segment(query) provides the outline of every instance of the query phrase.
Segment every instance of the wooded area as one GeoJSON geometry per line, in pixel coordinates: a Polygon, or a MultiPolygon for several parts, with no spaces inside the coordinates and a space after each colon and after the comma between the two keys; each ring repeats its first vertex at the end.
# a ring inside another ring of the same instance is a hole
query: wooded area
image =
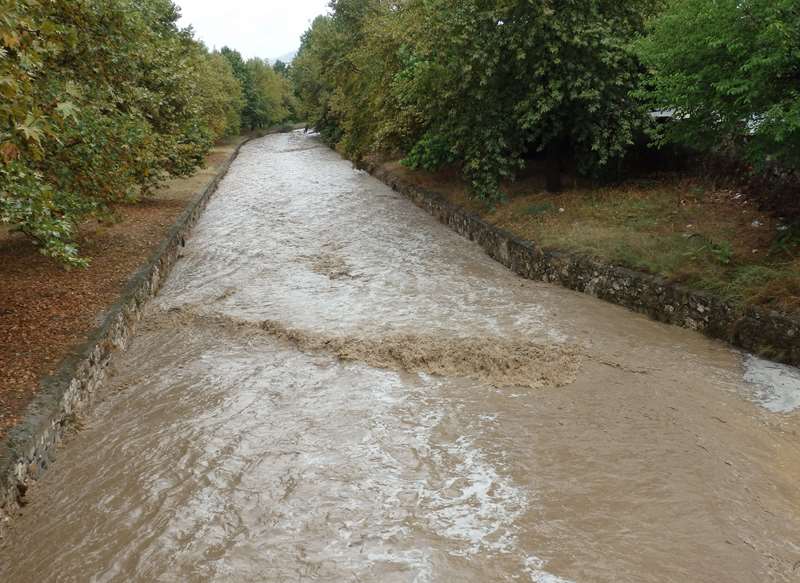
{"type": "Polygon", "coordinates": [[[171,0],[0,0],[0,201],[0,221],[30,236],[45,254],[73,266],[86,265],[75,243],[77,223],[88,216],[103,216],[111,203],[136,201],[149,195],[168,178],[193,174],[212,145],[222,137],[282,122],[293,115],[293,100],[288,80],[262,59],[243,60],[238,52],[226,48],[214,53],[194,39],[192,31],[177,27],[178,10],[171,0]]]}

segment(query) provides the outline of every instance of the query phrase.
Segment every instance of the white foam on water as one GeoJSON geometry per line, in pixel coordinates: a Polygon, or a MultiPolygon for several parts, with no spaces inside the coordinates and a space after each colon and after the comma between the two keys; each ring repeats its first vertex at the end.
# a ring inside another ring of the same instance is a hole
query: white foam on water
{"type": "Polygon", "coordinates": [[[800,370],[796,367],[775,363],[749,355],[745,359],[744,365],[745,367],[744,380],[755,388],[750,398],[769,411],[776,413],[788,413],[800,408],[800,370]]]}
{"type": "Polygon", "coordinates": [[[530,556],[525,559],[524,564],[525,571],[528,573],[533,583],[574,583],[573,581],[557,576],[545,570],[544,571],[545,561],[535,556],[530,556]]]}
{"type": "Polygon", "coordinates": [[[432,456],[440,470],[448,469],[438,482],[420,484],[420,504],[425,509],[429,527],[439,535],[463,543],[449,552],[456,556],[468,556],[483,552],[509,553],[515,549],[517,529],[516,520],[529,505],[525,491],[515,485],[509,477],[501,475],[487,459],[483,451],[475,446],[471,438],[463,436],[454,442],[433,448],[432,456]]]}

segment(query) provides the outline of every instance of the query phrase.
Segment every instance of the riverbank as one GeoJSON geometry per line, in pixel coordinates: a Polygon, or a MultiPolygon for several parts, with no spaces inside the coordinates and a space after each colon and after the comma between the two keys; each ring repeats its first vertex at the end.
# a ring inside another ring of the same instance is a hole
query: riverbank
{"type": "Polygon", "coordinates": [[[9,283],[0,294],[0,336],[5,348],[0,361],[5,382],[0,393],[4,421],[0,435],[0,539],[14,510],[24,504],[29,483],[50,465],[54,449],[68,431],[80,427],[80,415],[92,403],[94,392],[104,380],[113,351],[125,347],[149,298],[155,294],[178,257],[186,237],[247,137],[240,137],[218,145],[208,154],[205,167],[190,177],[170,182],[156,196],[137,206],[113,209],[117,219],[113,224],[87,223],[80,226],[80,241],[85,255],[93,261],[87,270],[69,271],[39,255],[29,242],[8,234],[0,242],[0,275],[9,283]]]}
{"type": "Polygon", "coordinates": [[[0,389],[0,404],[3,415],[0,427],[0,539],[8,516],[23,502],[28,486],[51,462],[53,450],[66,433],[81,426],[81,414],[92,404],[95,390],[103,383],[113,352],[126,347],[143,310],[179,258],[186,238],[243,145],[254,137],[297,129],[298,125],[286,125],[223,141],[209,152],[203,168],[190,177],[170,181],[156,195],[136,205],[113,208],[114,222],[91,221],[81,225],[79,242],[84,255],[92,261],[87,269],[70,271],[38,254],[30,242],[10,234],[0,235],[0,277],[11,283],[0,290],[0,340],[7,349],[0,355],[0,368],[6,381],[0,389]]]}
{"type": "Polygon", "coordinates": [[[492,207],[468,197],[467,189],[453,169],[436,172],[411,171],[396,161],[369,160],[363,165],[376,176],[403,193],[463,235],[478,242],[493,257],[525,277],[555,282],[646,314],[655,319],[703,332],[765,357],[790,364],[800,364],[800,259],[800,236],[777,218],[761,212],[741,193],[717,189],[698,180],[668,176],[629,182],[619,186],[599,188],[575,182],[559,196],[544,192],[543,180],[534,172],[507,187],[508,201],[492,207]]]}
{"type": "Polygon", "coordinates": [[[131,277],[153,253],[186,207],[230,159],[245,138],[239,137],[217,145],[208,155],[204,167],[190,177],[171,181],[154,196],[136,205],[120,205],[113,209],[114,221],[90,221],[81,226],[79,242],[83,255],[91,261],[89,268],[68,270],[53,260],[41,255],[29,240],[21,235],[6,233],[0,235],[0,319],[0,368],[4,382],[0,386],[0,439],[16,424],[37,392],[40,378],[56,373],[59,364],[75,346],[81,343],[102,320],[104,312],[114,303],[131,277]]]}
{"type": "Polygon", "coordinates": [[[438,172],[410,171],[397,162],[388,162],[386,169],[415,185],[442,193],[449,201],[522,238],[536,242],[545,249],[583,253],[629,268],[661,276],[673,282],[716,294],[739,307],[762,306],[793,315],[800,315],[800,233],[777,217],[760,211],[746,193],[715,186],[700,179],[669,174],[628,181],[618,185],[594,188],[587,184],[574,184],[558,195],[544,192],[542,180],[534,174],[508,186],[509,201],[491,208],[469,197],[464,184],[453,171],[438,172]]]}

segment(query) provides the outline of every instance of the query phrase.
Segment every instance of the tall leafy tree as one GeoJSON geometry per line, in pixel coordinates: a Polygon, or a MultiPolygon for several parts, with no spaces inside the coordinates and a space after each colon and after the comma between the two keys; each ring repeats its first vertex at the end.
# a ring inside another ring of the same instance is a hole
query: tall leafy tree
{"type": "Polygon", "coordinates": [[[224,46],[220,51],[222,55],[230,64],[234,74],[242,86],[244,102],[242,113],[242,125],[249,130],[264,128],[284,121],[289,118],[291,114],[290,109],[292,105],[292,90],[288,82],[271,67],[266,61],[256,58],[245,60],[239,52],[224,46]]]}
{"type": "Polygon", "coordinates": [[[665,139],[709,149],[732,148],[746,156],[758,167],[772,160],[792,168],[800,169],[800,6],[796,0],[675,0],[653,24],[648,34],[638,44],[640,55],[652,72],[653,78],[648,95],[654,107],[675,110],[675,122],[665,126],[665,139]]]}
{"type": "Polygon", "coordinates": [[[215,137],[236,135],[240,134],[242,123],[241,117],[244,106],[244,99],[241,85],[236,77],[230,64],[221,54],[215,52],[208,55],[200,55],[196,64],[198,75],[202,81],[203,88],[200,115],[207,121],[210,130],[215,137]]]}
{"type": "MultiPolygon", "coordinates": [[[[420,0],[418,6],[422,18],[421,37],[409,55],[406,75],[410,77],[411,88],[405,95],[407,106],[423,112],[429,127],[408,158],[413,163],[433,164],[453,158],[463,161],[463,169],[479,196],[496,197],[500,178],[513,177],[527,151],[544,151],[553,162],[569,157],[576,159],[580,171],[591,174],[625,152],[637,128],[647,119],[641,106],[631,95],[641,81],[641,68],[628,43],[640,32],[654,4],[648,0],[572,0],[565,2],[518,0],[420,0]]],[[[550,188],[559,188],[557,172],[552,172],[550,188]]]]}
{"type": "Polygon", "coordinates": [[[289,77],[289,65],[278,58],[272,66],[274,71],[280,75],[284,77],[289,77]]]}
{"type": "Polygon", "coordinates": [[[241,85],[244,104],[241,115],[242,124],[244,128],[251,130],[259,127],[256,109],[256,104],[257,94],[251,70],[248,68],[245,60],[239,52],[226,46],[221,49],[220,53],[229,63],[235,76],[241,85]]]}
{"type": "Polygon", "coordinates": [[[83,264],[73,240],[79,219],[113,202],[135,200],[151,192],[168,177],[192,173],[216,138],[233,127],[226,121],[241,89],[229,69],[220,69],[189,31],[177,28],[178,8],[169,0],[0,0],[0,220],[34,238],[43,253],[71,264],[83,264]]]}
{"type": "Polygon", "coordinates": [[[401,108],[392,86],[401,62],[400,50],[411,34],[403,24],[410,11],[405,10],[405,4],[386,0],[337,0],[331,3],[332,15],[317,18],[304,36],[300,50],[292,65],[291,74],[307,120],[318,128],[326,139],[338,145],[347,156],[358,157],[376,149],[393,149],[408,140],[409,118],[401,108]]]}
{"type": "Polygon", "coordinates": [[[283,122],[290,117],[290,104],[288,97],[291,93],[291,89],[287,80],[277,73],[273,69],[266,61],[259,59],[251,59],[245,63],[252,85],[253,91],[249,105],[251,129],[264,128],[283,122]]]}
{"type": "Polygon", "coordinates": [[[330,143],[337,143],[341,137],[341,131],[331,107],[331,99],[336,89],[336,81],[330,74],[330,66],[339,59],[343,52],[342,47],[338,44],[333,21],[330,16],[319,16],[313,21],[311,26],[302,36],[301,45],[291,70],[292,81],[300,104],[300,116],[319,131],[330,143]]]}
{"type": "Polygon", "coordinates": [[[540,151],[553,161],[551,187],[559,187],[558,161],[573,158],[584,173],[598,172],[613,159],[623,154],[638,128],[647,122],[646,111],[632,93],[642,82],[643,70],[630,45],[661,0],[571,0],[567,2],[544,0],[334,0],[331,15],[318,19],[307,33],[292,72],[298,92],[311,121],[348,155],[356,157],[379,148],[408,150],[407,164],[431,168],[447,162],[459,162],[477,195],[489,198],[498,197],[500,180],[514,176],[526,155],[540,151]]]}

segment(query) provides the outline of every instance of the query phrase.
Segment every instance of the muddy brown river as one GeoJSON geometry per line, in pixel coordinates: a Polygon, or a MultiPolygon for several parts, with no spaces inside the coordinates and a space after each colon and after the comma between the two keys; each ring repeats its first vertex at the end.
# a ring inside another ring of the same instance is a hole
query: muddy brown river
{"type": "Polygon", "coordinates": [[[597,300],[555,286],[522,280],[378,181],[356,170],[312,136],[299,132],[265,137],[245,147],[204,214],[164,289],[150,307],[129,350],[118,356],[101,400],[80,431],[59,450],[57,462],[29,492],[28,503],[0,550],[0,579],[4,582],[320,582],[749,583],[800,582],[800,384],[796,370],[765,363],[689,331],[666,326],[597,300]]]}

